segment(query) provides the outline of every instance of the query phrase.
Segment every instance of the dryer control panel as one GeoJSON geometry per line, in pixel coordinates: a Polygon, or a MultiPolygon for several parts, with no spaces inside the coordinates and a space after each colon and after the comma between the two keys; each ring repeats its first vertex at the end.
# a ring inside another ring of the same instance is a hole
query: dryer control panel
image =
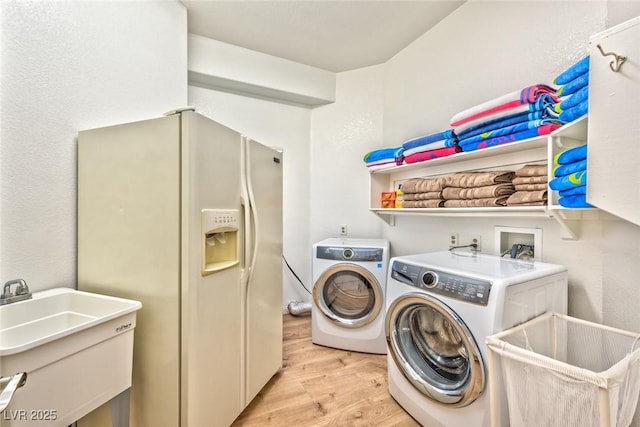
{"type": "Polygon", "coordinates": [[[354,248],[348,247],[318,246],[316,252],[316,258],[320,259],[335,260],[340,260],[358,262],[378,262],[383,261],[384,250],[381,248],[368,248],[358,247],[354,248]]]}
{"type": "Polygon", "coordinates": [[[397,261],[395,261],[391,267],[391,277],[395,280],[431,293],[445,296],[451,298],[485,306],[488,304],[490,291],[492,285],[489,281],[456,275],[434,269],[429,267],[417,266],[397,261]]]}

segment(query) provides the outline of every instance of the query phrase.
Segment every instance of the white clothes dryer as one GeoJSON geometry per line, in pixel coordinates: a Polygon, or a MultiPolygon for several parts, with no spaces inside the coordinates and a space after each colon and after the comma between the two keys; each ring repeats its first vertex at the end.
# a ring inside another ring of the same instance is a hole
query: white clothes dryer
{"type": "Polygon", "coordinates": [[[382,354],[386,354],[386,343],[384,331],[386,283],[389,258],[389,241],[380,239],[330,238],[314,244],[312,270],[313,281],[312,330],[312,343],[340,349],[362,352],[382,354]]]}
{"type": "MultiPolygon", "coordinates": [[[[388,277],[385,331],[388,348],[388,378],[390,395],[420,424],[430,427],[488,427],[491,421],[488,385],[486,337],[526,321],[547,311],[567,313],[567,272],[565,267],[552,264],[508,259],[490,255],[445,251],[391,258],[388,277]]],[[[508,426],[508,412],[506,404],[501,404],[500,426],[508,426]]],[[[505,392],[499,391],[502,399],[505,392]]]]}

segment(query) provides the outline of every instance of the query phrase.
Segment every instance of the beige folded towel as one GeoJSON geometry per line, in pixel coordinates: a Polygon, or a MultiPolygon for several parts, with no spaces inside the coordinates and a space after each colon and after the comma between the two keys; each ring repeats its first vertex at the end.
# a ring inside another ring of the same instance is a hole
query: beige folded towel
{"type": "Polygon", "coordinates": [[[548,180],[547,175],[543,175],[545,176],[537,176],[519,177],[515,177],[512,181],[514,185],[528,184],[547,183],[548,180]]]}
{"type": "Polygon", "coordinates": [[[477,199],[490,198],[509,195],[515,192],[515,187],[509,183],[471,188],[447,187],[443,190],[443,196],[445,200],[458,199],[477,199]]]}
{"type": "Polygon", "coordinates": [[[520,168],[515,171],[516,176],[522,177],[533,176],[547,176],[547,164],[533,164],[531,165],[526,165],[520,168]]]}
{"type": "Polygon", "coordinates": [[[485,186],[503,183],[510,183],[515,176],[515,172],[503,170],[496,171],[476,172],[462,172],[446,176],[446,187],[459,187],[468,188],[485,186]]]}
{"type": "Polygon", "coordinates": [[[526,205],[530,206],[533,205],[542,205],[546,204],[547,198],[547,190],[542,190],[540,191],[519,191],[514,193],[508,198],[507,203],[508,206],[526,205]]]}
{"type": "Polygon", "coordinates": [[[505,206],[507,200],[509,196],[501,196],[503,197],[487,198],[479,199],[457,200],[446,200],[443,205],[448,208],[471,207],[488,207],[505,206]]]}
{"type": "Polygon", "coordinates": [[[433,192],[417,193],[405,193],[403,197],[405,201],[410,200],[429,200],[434,199],[443,200],[442,191],[431,191],[433,192]]]}
{"type": "Polygon", "coordinates": [[[408,193],[421,193],[437,191],[442,191],[444,182],[444,178],[438,177],[434,178],[413,178],[406,181],[402,184],[402,190],[405,194],[408,193]]]}
{"type": "Polygon", "coordinates": [[[518,191],[535,191],[546,190],[547,188],[547,183],[540,183],[538,184],[519,184],[515,185],[515,190],[518,191]]]}
{"type": "Polygon", "coordinates": [[[444,207],[445,200],[439,200],[434,199],[430,200],[403,201],[403,208],[437,208],[444,207]]]}

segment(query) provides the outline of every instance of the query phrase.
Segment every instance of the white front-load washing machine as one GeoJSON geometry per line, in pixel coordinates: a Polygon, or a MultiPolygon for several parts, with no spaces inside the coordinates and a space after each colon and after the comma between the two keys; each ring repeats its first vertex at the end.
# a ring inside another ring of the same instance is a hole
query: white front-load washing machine
{"type": "MultiPolygon", "coordinates": [[[[491,419],[488,386],[486,337],[526,321],[547,311],[567,313],[567,272],[565,267],[553,264],[508,259],[490,255],[444,251],[391,258],[388,279],[385,330],[388,347],[388,378],[390,395],[420,424],[430,427],[485,427],[490,425],[491,419]]],[[[508,409],[504,401],[499,416],[501,426],[508,426],[508,409]]],[[[497,392],[504,399],[504,391],[497,392]]]]}
{"type": "Polygon", "coordinates": [[[384,331],[386,282],[389,258],[389,241],[378,239],[330,238],[314,244],[312,270],[313,282],[312,329],[312,342],[323,346],[360,352],[386,354],[386,343],[384,331]]]}

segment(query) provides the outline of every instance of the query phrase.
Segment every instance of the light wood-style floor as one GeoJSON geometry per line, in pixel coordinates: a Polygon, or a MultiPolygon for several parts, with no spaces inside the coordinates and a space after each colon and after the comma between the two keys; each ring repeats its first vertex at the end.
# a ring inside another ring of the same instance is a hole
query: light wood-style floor
{"type": "Polygon", "coordinates": [[[299,317],[284,315],[283,367],[271,380],[231,426],[275,426],[279,427],[294,426],[300,427],[313,426],[359,427],[363,426],[408,427],[420,426],[389,396],[385,355],[376,355],[333,349],[311,344],[311,319],[308,315],[299,317]]]}

